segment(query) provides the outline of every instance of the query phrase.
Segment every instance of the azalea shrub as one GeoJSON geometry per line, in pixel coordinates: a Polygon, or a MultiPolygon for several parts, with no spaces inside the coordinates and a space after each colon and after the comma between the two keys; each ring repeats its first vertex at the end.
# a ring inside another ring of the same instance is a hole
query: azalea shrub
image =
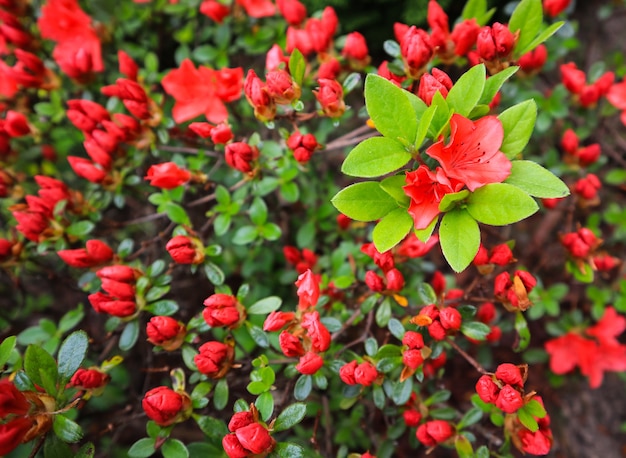
{"type": "MultiPolygon", "coordinates": [[[[0,288],[0,455],[14,457],[369,457],[418,456],[501,457],[568,454],[558,428],[552,429],[560,395],[579,379],[595,391],[611,378],[626,383],[626,279],[624,275],[626,160],[626,66],[623,55],[607,45],[594,63],[578,37],[574,6],[567,0],[520,0],[497,12],[486,0],[468,0],[458,17],[450,17],[436,0],[426,2],[426,24],[406,24],[399,17],[382,46],[386,56],[373,56],[363,31],[346,30],[331,5],[316,11],[298,0],[95,0],[0,0],[0,288]]],[[[599,22],[626,12],[624,4],[596,7],[599,22]]]]}

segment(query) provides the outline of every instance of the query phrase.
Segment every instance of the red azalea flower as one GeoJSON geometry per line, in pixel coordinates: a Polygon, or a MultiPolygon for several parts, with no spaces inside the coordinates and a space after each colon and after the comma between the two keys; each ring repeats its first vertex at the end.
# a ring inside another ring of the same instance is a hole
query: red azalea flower
{"type": "Polygon", "coordinates": [[[307,335],[311,341],[311,349],[317,352],[321,352],[325,351],[329,348],[331,339],[330,333],[324,324],[320,320],[319,312],[315,311],[302,314],[301,327],[307,330],[307,335]]]}
{"type": "Polygon", "coordinates": [[[297,294],[299,298],[299,304],[298,306],[300,310],[305,310],[311,307],[315,307],[318,301],[320,292],[319,285],[319,281],[309,268],[299,276],[295,284],[298,287],[297,294]]]}
{"type": "Polygon", "coordinates": [[[407,185],[403,187],[405,194],[409,196],[411,200],[408,211],[413,218],[415,229],[425,229],[439,213],[439,204],[444,195],[449,193],[453,193],[461,190],[463,183],[455,179],[451,180],[447,177],[442,168],[437,168],[434,172],[430,170],[425,165],[421,165],[418,169],[414,171],[406,173],[406,181],[407,185]]]}
{"type": "Polygon", "coordinates": [[[216,22],[221,24],[226,17],[230,14],[230,7],[219,2],[215,0],[204,0],[200,5],[199,11],[216,22]]]}
{"type": "Polygon", "coordinates": [[[182,185],[189,181],[191,177],[191,173],[189,171],[179,168],[173,161],[160,164],[152,165],[148,170],[144,179],[149,180],[151,185],[154,186],[165,189],[172,189],[182,185]]]}
{"type": "Polygon", "coordinates": [[[502,143],[504,132],[501,122],[495,116],[486,116],[475,122],[455,113],[450,120],[451,131],[449,143],[445,146],[443,139],[429,147],[426,152],[429,156],[438,160],[448,178],[462,181],[471,192],[486,184],[503,182],[510,174],[511,162],[499,149],[502,143]]]}
{"type": "MultiPolygon", "coordinates": [[[[203,66],[195,67],[191,60],[185,59],[181,64],[179,69],[172,70],[163,78],[161,83],[166,92],[177,100],[172,112],[175,122],[181,123],[192,119],[203,113],[209,121],[215,123],[220,123],[227,120],[228,114],[224,101],[220,96],[220,89],[219,85],[220,71],[213,70],[203,66]]],[[[241,68],[232,69],[240,78],[231,78],[233,92],[241,92],[243,73],[241,68]]]]}
{"type": "Polygon", "coordinates": [[[258,18],[272,16],[275,14],[276,9],[274,5],[271,0],[236,0],[236,3],[242,6],[250,17],[258,18]]]}

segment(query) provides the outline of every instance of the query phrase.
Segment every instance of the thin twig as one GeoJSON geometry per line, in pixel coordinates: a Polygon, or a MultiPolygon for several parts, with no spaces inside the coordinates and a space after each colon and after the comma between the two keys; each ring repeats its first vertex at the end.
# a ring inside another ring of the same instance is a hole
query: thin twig
{"type": "Polygon", "coordinates": [[[156,148],[165,151],[175,152],[189,154],[199,154],[199,151],[203,151],[206,156],[213,157],[221,157],[224,155],[216,151],[208,151],[201,148],[195,148],[176,146],[161,145],[156,148]]]}
{"type": "Polygon", "coordinates": [[[480,373],[485,376],[488,373],[477,361],[461,348],[451,339],[447,339],[447,342],[465,359],[480,373]]]}

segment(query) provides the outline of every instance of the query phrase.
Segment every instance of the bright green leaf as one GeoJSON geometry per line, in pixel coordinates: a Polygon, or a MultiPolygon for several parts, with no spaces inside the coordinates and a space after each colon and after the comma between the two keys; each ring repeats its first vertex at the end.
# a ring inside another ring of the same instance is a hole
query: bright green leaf
{"type": "Polygon", "coordinates": [[[373,137],[365,140],[352,149],[343,163],[341,170],[344,174],[357,177],[364,177],[368,178],[381,176],[395,171],[407,164],[411,156],[400,142],[390,138],[384,137],[373,137]]]}
{"type": "Polygon", "coordinates": [[[119,348],[125,351],[130,350],[135,344],[139,336],[139,322],[135,318],[135,320],[128,322],[125,327],[120,336],[119,343],[119,348]]]}
{"type": "Polygon", "coordinates": [[[472,67],[462,75],[450,90],[446,98],[447,105],[456,113],[467,117],[480,100],[485,85],[486,75],[486,69],[484,64],[480,64],[472,67]]]}
{"type": "Polygon", "coordinates": [[[564,21],[560,21],[550,25],[537,36],[529,43],[523,48],[516,47],[515,51],[515,55],[521,56],[531,51],[535,48],[542,43],[546,41],[562,27],[565,23],[564,21]]]}
{"type": "Polygon", "coordinates": [[[312,389],[312,377],[309,375],[301,375],[296,382],[294,389],[294,398],[299,401],[305,400],[309,395],[312,389]]]}
{"type": "Polygon", "coordinates": [[[474,219],[482,223],[497,226],[502,226],[514,223],[528,217],[533,214],[538,210],[538,206],[534,199],[525,192],[517,187],[506,183],[492,183],[479,188],[471,194],[467,200],[467,210],[474,219]]]}
{"type": "Polygon", "coordinates": [[[282,299],[277,296],[272,296],[261,299],[246,309],[248,314],[267,314],[274,311],[279,309],[282,303],[282,299]]]}
{"type": "Polygon", "coordinates": [[[517,66],[511,66],[486,79],[484,89],[482,94],[477,104],[483,104],[487,105],[492,102],[493,99],[504,83],[507,80],[514,74],[518,71],[519,67],[517,66]]]}
{"type": "Polygon", "coordinates": [[[474,258],[478,250],[480,243],[480,231],[478,225],[473,217],[464,209],[457,208],[444,214],[439,229],[440,244],[445,258],[455,272],[460,272],[466,268],[474,258]]]}
{"type": "Polygon", "coordinates": [[[14,336],[10,336],[5,338],[0,345],[0,369],[4,366],[9,359],[12,352],[15,347],[17,338],[14,336]]]}
{"type": "Polygon", "coordinates": [[[83,331],[75,331],[64,340],[60,347],[58,355],[58,373],[60,377],[66,381],[71,378],[82,363],[85,357],[89,341],[87,334],[83,331]]]}
{"type": "Polygon", "coordinates": [[[258,396],[255,402],[255,406],[258,410],[260,414],[262,419],[267,422],[272,415],[274,408],[274,399],[270,391],[267,391],[258,396]]]}
{"type": "Polygon", "coordinates": [[[459,202],[463,200],[470,194],[469,190],[465,189],[455,193],[449,193],[444,195],[439,204],[439,212],[446,212],[450,210],[454,207],[456,202],[459,202]]]}
{"type": "Polygon", "coordinates": [[[464,7],[462,11],[462,19],[469,19],[478,17],[484,14],[487,10],[487,0],[468,0],[464,7]]]}
{"type": "Polygon", "coordinates": [[[505,181],[505,183],[513,185],[519,188],[532,196],[542,198],[559,198],[564,197],[570,194],[569,189],[565,183],[551,172],[534,162],[525,160],[517,160],[512,161],[511,174],[505,181]]]}
{"type": "Polygon", "coordinates": [[[57,378],[57,365],[55,360],[51,355],[38,345],[29,345],[24,355],[24,369],[27,375],[34,384],[43,386],[42,373],[51,381],[56,382],[57,378]]]}
{"type": "Polygon", "coordinates": [[[409,232],[413,226],[413,219],[404,208],[397,208],[386,215],[378,222],[373,231],[372,238],[377,250],[382,253],[389,250],[402,241],[409,232]]]}
{"type": "Polygon", "coordinates": [[[332,204],[342,213],[351,218],[358,221],[373,221],[381,218],[391,211],[398,207],[396,201],[380,187],[378,182],[367,181],[358,183],[348,186],[335,195],[331,200],[332,204]]]}
{"type": "Polygon", "coordinates": [[[301,86],[305,72],[306,68],[306,62],[301,52],[297,48],[292,51],[290,56],[288,65],[290,74],[296,83],[301,86]]]}
{"type": "Polygon", "coordinates": [[[527,412],[523,407],[517,411],[517,417],[521,424],[523,425],[532,432],[535,432],[540,428],[537,422],[532,415],[527,412]]]}
{"type": "Polygon", "coordinates": [[[368,113],[378,131],[384,136],[395,140],[402,139],[409,143],[414,141],[417,128],[417,119],[415,118],[413,109],[404,89],[400,88],[381,76],[373,74],[368,74],[365,83],[365,100],[368,113]]]}
{"type": "Polygon", "coordinates": [[[438,107],[435,105],[431,105],[423,114],[419,119],[419,123],[415,139],[413,144],[415,149],[417,149],[421,146],[424,141],[429,130],[433,120],[437,112],[438,107]]]}
{"type": "Polygon", "coordinates": [[[404,192],[403,188],[406,184],[405,174],[400,174],[387,177],[380,182],[380,187],[391,196],[395,199],[398,204],[406,208],[408,208],[410,202],[410,198],[404,192]]]}
{"type": "Polygon", "coordinates": [[[76,423],[63,415],[56,415],[52,418],[54,418],[53,429],[55,433],[59,438],[65,442],[70,443],[74,443],[79,441],[83,436],[82,428],[76,423]]]}
{"type": "Polygon", "coordinates": [[[525,49],[528,44],[532,42],[540,30],[543,20],[543,12],[541,0],[522,0],[517,6],[511,16],[508,26],[509,30],[513,33],[519,30],[519,36],[516,42],[514,51],[515,55],[519,55],[518,50],[525,49]]]}
{"type": "Polygon", "coordinates": [[[491,332],[491,328],[487,325],[483,323],[479,322],[463,322],[460,331],[466,336],[474,340],[480,341],[485,340],[486,336],[491,332]]]}
{"type": "Polygon", "coordinates": [[[522,312],[521,311],[516,313],[515,322],[514,327],[518,334],[517,342],[513,349],[516,352],[520,352],[525,350],[528,346],[530,342],[531,335],[528,327],[527,322],[522,312]]]}
{"type": "Polygon", "coordinates": [[[302,421],[306,413],[306,403],[299,402],[290,405],[285,408],[277,418],[274,424],[274,431],[281,431],[286,430],[291,428],[302,421]]]}
{"type": "Polygon", "coordinates": [[[510,160],[522,151],[530,139],[537,117],[537,105],[532,98],[511,107],[500,114],[498,118],[502,123],[504,131],[504,138],[500,149],[510,160]]]}

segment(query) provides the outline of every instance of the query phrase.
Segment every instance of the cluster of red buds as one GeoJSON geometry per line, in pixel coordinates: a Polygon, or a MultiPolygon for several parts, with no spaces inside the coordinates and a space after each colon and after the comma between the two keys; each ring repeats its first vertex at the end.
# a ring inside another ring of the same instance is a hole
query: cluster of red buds
{"type": "Polygon", "coordinates": [[[122,318],[127,318],[135,315],[138,309],[135,295],[136,291],[135,284],[137,278],[141,275],[137,270],[125,265],[112,265],[100,269],[95,273],[101,279],[101,288],[105,291],[104,293],[99,291],[88,296],[89,301],[96,312],[100,313],[104,313],[122,318]]]}
{"type": "Polygon", "coordinates": [[[49,239],[56,239],[62,236],[64,229],[60,221],[55,218],[60,210],[57,206],[60,201],[65,201],[65,209],[77,213],[83,210],[80,205],[82,197],[79,193],[71,192],[62,181],[42,175],[36,175],[35,180],[40,187],[37,195],[26,195],[26,203],[16,204],[11,207],[12,214],[18,222],[16,229],[28,239],[34,242],[38,242],[49,239]]]}
{"type": "Polygon", "coordinates": [[[533,275],[526,271],[516,270],[512,276],[507,272],[503,272],[496,276],[494,280],[494,292],[495,298],[499,300],[508,311],[526,311],[532,304],[528,295],[536,285],[537,281],[533,275]]]}
{"type": "Polygon", "coordinates": [[[298,84],[286,70],[278,68],[267,72],[266,77],[266,82],[263,82],[254,70],[250,69],[247,74],[244,84],[244,92],[249,103],[253,106],[255,116],[260,120],[265,122],[273,120],[276,114],[277,109],[277,105],[290,105],[299,99],[301,95],[301,90],[298,84]]]}
{"type": "Polygon", "coordinates": [[[228,372],[233,365],[234,357],[234,341],[228,339],[225,343],[217,341],[210,341],[205,343],[199,347],[199,353],[193,357],[199,372],[210,378],[215,379],[223,378],[228,372]]]}
{"type": "Polygon", "coordinates": [[[315,266],[317,262],[317,257],[314,252],[306,248],[305,248],[300,251],[297,247],[288,245],[283,247],[283,254],[287,262],[295,267],[298,274],[302,274],[308,270],[312,270],[315,266]]]}
{"type": "Polygon", "coordinates": [[[289,312],[273,311],[267,317],[263,326],[263,331],[279,331],[283,329],[279,337],[279,345],[284,355],[288,357],[299,357],[299,362],[295,368],[302,374],[311,375],[317,372],[324,364],[321,354],[329,348],[331,340],[330,332],[320,320],[319,312],[311,310],[317,305],[320,293],[318,276],[308,270],[299,276],[295,284],[298,286],[297,294],[299,298],[298,312],[289,312]]]}
{"type": "Polygon", "coordinates": [[[566,153],[565,160],[566,163],[577,164],[583,167],[589,166],[597,161],[601,154],[601,149],[599,144],[595,143],[582,147],[579,146],[580,141],[575,132],[571,129],[567,129],[564,133],[561,142],[561,146],[566,153]]]}
{"type": "Polygon", "coordinates": [[[318,143],[314,135],[310,133],[306,134],[303,134],[296,130],[287,140],[287,145],[293,152],[295,159],[300,163],[307,163],[315,151],[322,146],[318,143]]]}
{"type": "Polygon", "coordinates": [[[245,142],[233,142],[227,144],[225,148],[225,159],[228,165],[235,169],[240,171],[243,173],[251,174],[254,170],[254,163],[259,156],[259,151],[256,146],[252,146],[245,142]]]}
{"type": "Polygon", "coordinates": [[[581,106],[586,108],[595,107],[600,98],[607,95],[614,81],[615,77],[613,72],[606,72],[591,84],[587,84],[587,77],[584,71],[577,68],[575,62],[569,62],[560,66],[561,77],[563,84],[570,93],[574,94],[581,106]]]}
{"type": "Polygon", "coordinates": [[[417,428],[416,435],[417,439],[426,447],[434,447],[447,441],[453,437],[456,432],[453,426],[448,422],[444,420],[431,420],[422,424],[417,428]]]}
{"type": "Polygon", "coordinates": [[[213,328],[222,327],[226,327],[230,329],[236,328],[242,324],[246,317],[245,307],[238,302],[237,298],[231,295],[218,293],[210,296],[204,302],[205,307],[202,313],[206,323],[213,328]]]}
{"type": "Polygon", "coordinates": [[[420,310],[419,314],[411,318],[410,322],[420,327],[426,327],[431,337],[435,340],[440,341],[445,339],[447,335],[454,335],[460,329],[462,322],[462,317],[459,311],[455,308],[451,306],[439,306],[435,304],[431,304],[424,307],[420,310]]]}
{"type": "MultiPolygon", "coordinates": [[[[286,36],[286,49],[288,53],[292,53],[294,49],[298,49],[303,55],[307,56],[313,53],[323,54],[331,47],[333,37],[337,29],[339,22],[337,15],[332,7],[326,7],[322,13],[321,18],[306,18],[306,9],[304,15],[301,8],[297,9],[295,14],[289,14],[289,18],[285,16],[290,25],[287,29],[286,36]]],[[[285,14],[288,10],[284,8],[280,10],[285,14]]]]}
{"type": "Polygon", "coordinates": [[[472,262],[472,264],[476,266],[479,272],[484,275],[489,274],[494,270],[495,266],[504,266],[516,261],[510,247],[506,242],[495,246],[488,250],[485,246],[481,244],[477,253],[472,262]]]}
{"type": "Polygon", "coordinates": [[[476,390],[480,398],[483,402],[493,404],[505,413],[515,413],[524,405],[525,401],[523,397],[523,388],[527,375],[527,365],[517,366],[510,363],[499,364],[494,374],[487,374],[480,377],[476,385],[476,390]]]}
{"type": "Polygon", "coordinates": [[[582,207],[588,207],[598,205],[600,201],[598,193],[602,186],[602,184],[598,176],[592,173],[589,173],[576,181],[573,191],[579,198],[578,204],[582,207]]]}
{"type": "Polygon", "coordinates": [[[72,267],[79,268],[89,268],[98,266],[110,262],[114,256],[113,250],[105,243],[99,240],[92,239],[87,241],[84,248],[59,250],[57,253],[60,258],[67,264],[72,267]]]}
{"type": "Polygon", "coordinates": [[[249,411],[243,411],[235,413],[231,418],[228,427],[230,433],[224,436],[222,442],[225,451],[229,458],[244,458],[249,457],[262,458],[268,455],[274,448],[276,444],[268,429],[267,425],[260,420],[259,413],[254,404],[251,404],[249,411]]]}
{"type": "Polygon", "coordinates": [[[361,385],[365,387],[370,386],[383,376],[377,370],[375,365],[370,362],[365,360],[360,363],[356,360],[350,362],[343,365],[339,371],[339,376],[343,382],[349,385],[361,385]]]}
{"type": "Polygon", "coordinates": [[[395,266],[395,262],[391,251],[380,253],[373,243],[366,243],[361,246],[361,251],[373,259],[375,264],[382,270],[385,276],[384,279],[373,270],[367,270],[365,277],[365,282],[370,289],[375,292],[387,292],[391,294],[401,291],[404,286],[404,278],[401,272],[395,266]]]}

